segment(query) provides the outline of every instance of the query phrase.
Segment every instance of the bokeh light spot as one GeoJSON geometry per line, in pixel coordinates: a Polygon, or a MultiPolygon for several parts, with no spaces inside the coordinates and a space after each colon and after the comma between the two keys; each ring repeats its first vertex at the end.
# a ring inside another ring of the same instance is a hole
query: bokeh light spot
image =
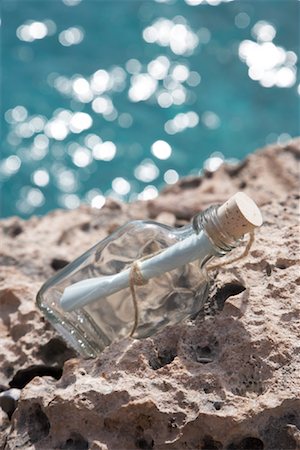
{"type": "Polygon", "coordinates": [[[99,160],[107,161],[111,161],[115,156],[117,151],[116,145],[113,142],[109,141],[105,141],[105,142],[97,144],[93,147],[93,151],[92,151],[94,159],[99,160]]]}
{"type": "Polygon", "coordinates": [[[49,174],[45,169],[40,169],[33,172],[32,179],[34,183],[35,184],[40,187],[44,187],[44,186],[48,185],[50,179],[49,174]]]}
{"type": "Polygon", "coordinates": [[[91,206],[92,208],[101,209],[104,205],[106,201],[105,197],[103,196],[104,195],[98,194],[94,196],[91,201],[91,206]]]}
{"type": "Polygon", "coordinates": [[[173,169],[169,169],[165,172],[164,177],[164,181],[168,184],[174,184],[178,181],[179,177],[179,174],[173,169]]]}
{"type": "Polygon", "coordinates": [[[158,140],[154,142],[151,147],[151,151],[154,156],[159,159],[164,160],[168,159],[171,155],[172,153],[172,149],[170,145],[165,141],[161,140],[158,140]]]}
{"type": "Polygon", "coordinates": [[[1,172],[5,173],[4,174],[4,175],[9,176],[14,174],[18,172],[21,166],[21,162],[20,158],[16,155],[11,155],[5,159],[1,164],[1,172]]]}
{"type": "Polygon", "coordinates": [[[222,153],[218,152],[215,152],[211,154],[211,155],[204,163],[204,167],[207,171],[212,172],[216,171],[224,162],[224,156],[222,153]]]}
{"type": "Polygon", "coordinates": [[[62,2],[67,6],[71,6],[69,7],[76,6],[83,0],[62,0],[62,2]]]}
{"type": "Polygon", "coordinates": [[[80,112],[76,112],[72,117],[69,124],[70,130],[74,133],[80,133],[85,130],[89,129],[92,125],[93,121],[90,115],[86,113],[80,112]]]}
{"type": "Polygon", "coordinates": [[[152,160],[148,159],[146,159],[143,161],[135,168],[134,173],[135,178],[145,183],[154,181],[159,175],[159,170],[152,160]]]}
{"type": "Polygon", "coordinates": [[[158,195],[158,191],[156,187],[152,185],[149,185],[145,187],[145,188],[142,192],[138,194],[138,199],[140,200],[144,200],[144,201],[153,199],[157,197],[158,195]]]}
{"type": "Polygon", "coordinates": [[[151,97],[151,95],[155,92],[157,85],[157,80],[148,74],[147,73],[135,75],[131,78],[131,86],[128,93],[129,99],[134,102],[144,101],[151,97]]]}
{"type": "Polygon", "coordinates": [[[136,59],[133,58],[127,61],[125,66],[127,71],[131,74],[135,74],[139,73],[142,69],[142,64],[136,59]]]}
{"type": "Polygon", "coordinates": [[[131,115],[132,114],[127,113],[123,113],[119,115],[118,121],[119,125],[123,128],[129,128],[133,123],[133,119],[131,115]]]}
{"type": "Polygon", "coordinates": [[[73,162],[77,167],[81,167],[82,168],[88,166],[92,161],[92,155],[90,150],[86,148],[82,147],[78,147],[74,153],[73,156],[73,162]]]}
{"type": "Polygon", "coordinates": [[[74,209],[78,208],[80,204],[80,200],[78,196],[74,194],[65,194],[60,197],[60,202],[62,206],[68,209],[74,209]]]}
{"type": "Polygon", "coordinates": [[[71,27],[59,33],[59,37],[58,38],[61,45],[68,47],[68,46],[80,44],[84,38],[84,32],[81,28],[77,27],[71,27]]]}
{"type": "Polygon", "coordinates": [[[239,12],[235,17],[235,24],[238,28],[243,29],[248,27],[250,23],[250,18],[248,14],[244,12],[239,12]]]}
{"type": "Polygon", "coordinates": [[[121,177],[116,177],[112,182],[112,187],[114,191],[118,194],[122,196],[126,195],[130,192],[131,186],[130,184],[125,178],[121,177]]]}
{"type": "Polygon", "coordinates": [[[48,28],[46,23],[45,22],[33,21],[29,21],[24,24],[18,27],[16,31],[16,34],[19,39],[26,42],[32,42],[35,40],[39,40],[45,38],[48,34],[48,28]]]}
{"type": "Polygon", "coordinates": [[[26,199],[29,204],[35,208],[42,206],[45,202],[45,198],[42,192],[37,188],[30,188],[27,193],[26,199]]]}
{"type": "Polygon", "coordinates": [[[161,46],[165,47],[169,46],[173,53],[177,55],[191,55],[199,43],[199,38],[190,28],[185,19],[181,18],[178,24],[179,20],[172,20],[163,18],[159,18],[150,26],[145,28],[143,32],[143,37],[146,42],[151,43],[156,43],[161,46]]]}
{"type": "Polygon", "coordinates": [[[207,111],[203,113],[201,117],[202,121],[206,127],[213,130],[218,128],[219,127],[221,122],[219,116],[213,112],[211,111],[207,111]]]}
{"type": "Polygon", "coordinates": [[[69,133],[69,131],[64,121],[59,119],[53,119],[47,123],[44,130],[46,135],[50,138],[60,141],[65,139],[69,133]]]}

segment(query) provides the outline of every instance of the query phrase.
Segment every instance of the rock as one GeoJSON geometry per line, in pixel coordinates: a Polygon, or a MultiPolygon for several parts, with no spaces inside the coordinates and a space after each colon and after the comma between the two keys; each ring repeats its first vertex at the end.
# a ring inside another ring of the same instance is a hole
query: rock
{"type": "Polygon", "coordinates": [[[1,450],[4,449],[6,444],[8,435],[11,427],[11,424],[7,415],[0,407],[0,448],[1,450]]]}
{"type": "Polygon", "coordinates": [[[9,418],[10,418],[16,408],[20,395],[20,390],[18,389],[12,388],[14,389],[9,389],[1,393],[0,394],[0,406],[2,410],[6,412],[9,418]]]}
{"type": "Polygon", "coordinates": [[[157,199],[128,205],[109,200],[99,212],[83,206],[74,211],[54,211],[41,218],[34,217],[26,221],[15,218],[3,220],[0,226],[1,251],[0,258],[0,338],[3,351],[0,355],[0,384],[23,390],[12,419],[13,428],[0,426],[0,434],[5,450],[19,449],[91,449],[112,450],[153,449],[292,450],[300,447],[300,356],[299,259],[299,231],[297,217],[299,206],[299,178],[300,140],[294,140],[285,146],[271,146],[251,155],[238,166],[223,165],[218,171],[180,180],[177,184],[164,190],[157,199]],[[254,198],[261,207],[265,225],[257,232],[254,245],[246,258],[211,273],[213,281],[210,296],[203,311],[188,321],[164,330],[158,335],[139,341],[125,339],[110,346],[95,360],[79,359],[43,318],[35,306],[35,296],[42,283],[63,266],[120,225],[135,218],[154,218],[168,224],[183,225],[195,213],[214,203],[221,203],[238,190],[242,190],[254,198]]]}

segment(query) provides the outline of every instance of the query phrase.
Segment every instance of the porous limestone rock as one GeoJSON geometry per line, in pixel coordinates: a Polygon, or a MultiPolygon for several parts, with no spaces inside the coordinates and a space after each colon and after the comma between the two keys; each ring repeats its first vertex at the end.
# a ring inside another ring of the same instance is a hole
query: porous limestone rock
{"type": "Polygon", "coordinates": [[[136,449],[283,450],[300,448],[300,368],[299,247],[299,177],[300,140],[294,140],[283,146],[271,146],[251,155],[237,166],[224,165],[214,173],[205,172],[202,177],[189,177],[164,190],[157,199],[128,205],[110,199],[99,212],[83,206],[73,211],[54,211],[41,218],[34,217],[27,221],[12,218],[1,221],[0,280],[0,392],[12,388],[21,389],[21,396],[10,422],[6,414],[0,409],[0,444],[5,450],[22,449],[68,449],[131,450],[136,449]],[[211,274],[213,281],[210,296],[203,311],[188,321],[166,329],[153,337],[138,341],[128,338],[110,346],[95,360],[79,359],[43,318],[35,305],[35,296],[42,283],[63,266],[119,226],[129,220],[148,217],[173,225],[183,225],[194,214],[214,203],[222,203],[238,190],[243,190],[257,201],[263,212],[264,221],[248,257],[211,274]]]}

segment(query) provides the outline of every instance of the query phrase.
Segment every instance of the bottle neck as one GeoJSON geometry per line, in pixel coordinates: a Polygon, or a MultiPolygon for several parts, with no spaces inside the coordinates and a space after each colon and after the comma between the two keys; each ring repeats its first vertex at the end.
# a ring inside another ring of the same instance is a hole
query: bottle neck
{"type": "Polygon", "coordinates": [[[210,207],[202,212],[195,215],[192,219],[192,226],[195,233],[198,234],[202,231],[207,235],[213,246],[217,254],[220,256],[224,255],[233,249],[238,246],[241,241],[240,239],[237,239],[229,235],[220,225],[218,217],[217,212],[219,205],[215,205],[210,207]]]}

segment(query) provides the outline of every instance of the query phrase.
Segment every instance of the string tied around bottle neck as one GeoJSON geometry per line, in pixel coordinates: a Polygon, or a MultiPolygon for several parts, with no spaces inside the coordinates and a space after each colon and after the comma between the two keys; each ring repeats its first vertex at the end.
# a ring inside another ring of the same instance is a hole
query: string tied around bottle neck
{"type": "Polygon", "coordinates": [[[254,230],[250,232],[249,231],[249,236],[248,241],[243,251],[240,255],[237,256],[232,258],[228,258],[228,259],[215,264],[208,264],[206,268],[207,272],[218,269],[233,263],[241,260],[247,257],[252,247],[255,240],[255,234],[254,230]]]}

